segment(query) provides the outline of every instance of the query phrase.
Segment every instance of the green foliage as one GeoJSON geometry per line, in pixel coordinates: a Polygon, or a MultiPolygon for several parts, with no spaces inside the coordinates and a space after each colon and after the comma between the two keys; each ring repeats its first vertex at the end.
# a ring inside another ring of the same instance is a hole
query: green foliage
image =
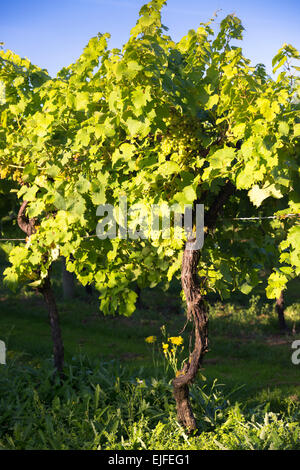
{"type": "MultiPolygon", "coordinates": [[[[65,385],[53,378],[51,353],[52,347],[48,332],[47,312],[36,295],[24,288],[17,295],[1,289],[0,332],[7,346],[7,366],[0,368],[0,447],[11,449],[97,449],[143,449],[218,449],[220,443],[227,448],[284,448],[297,449],[299,438],[299,427],[290,424],[299,422],[299,404],[298,367],[291,363],[291,343],[300,336],[278,336],[278,323],[273,303],[267,304],[265,297],[256,295],[244,306],[230,302],[210,302],[210,349],[191,392],[192,405],[199,425],[199,435],[190,437],[176,422],[174,402],[170,383],[174,372],[162,362],[162,342],[172,343],[167,338],[177,337],[182,328],[181,304],[178,296],[179,286],[165,293],[158,289],[147,289],[142,291],[142,303],[148,307],[134,313],[131,318],[109,317],[96,313],[97,299],[87,304],[82,287],[76,284],[76,299],[68,302],[62,302],[60,263],[54,263],[52,278],[58,304],[66,354],[65,385]],[[148,345],[144,340],[150,333],[157,337],[157,343],[148,345]],[[153,365],[151,350],[156,345],[160,348],[153,365]],[[168,324],[168,334],[164,337],[160,328],[162,324],[168,324]],[[261,431],[264,438],[258,438],[261,431]]],[[[292,303],[292,297],[287,296],[286,321],[290,330],[294,324],[297,331],[300,320],[300,303],[292,303]]],[[[188,347],[189,325],[183,333],[186,353],[188,347]]],[[[294,299],[298,299],[299,282],[295,283],[294,299]]]]}
{"type": "Polygon", "coordinates": [[[232,404],[216,382],[210,385],[193,387],[191,395],[200,427],[198,435],[187,435],[184,429],[180,427],[175,418],[174,404],[172,404],[170,387],[163,379],[143,378],[141,370],[134,373],[116,363],[92,363],[84,357],[74,358],[66,369],[66,377],[63,384],[59,383],[47,361],[39,367],[11,364],[1,373],[0,384],[0,427],[0,449],[102,450],[124,450],[221,449],[271,449],[299,449],[299,408],[291,401],[282,402],[280,414],[269,410],[269,404],[262,401],[257,407],[241,407],[238,403],[232,404]]]}
{"type": "Polygon", "coordinates": [[[39,229],[24,246],[13,249],[10,256],[11,266],[5,273],[7,283],[26,282],[35,286],[42,283],[51,264],[59,254],[66,257],[68,267],[82,284],[93,283],[100,292],[101,308],[106,314],[118,311],[128,316],[133,312],[136,296],[132,288],[134,284],[154,286],[179,275],[181,253],[184,241],[159,239],[153,242],[146,240],[93,239],[97,223],[96,208],[99,203],[118,204],[119,196],[126,194],[129,206],[142,202],[147,208],[154,204],[192,203],[198,200],[204,203],[206,212],[226,181],[232,181],[236,189],[215,229],[214,237],[207,237],[198,272],[207,279],[206,289],[217,291],[225,298],[234,289],[249,293],[258,282],[258,272],[267,260],[273,259],[274,270],[266,294],[275,298],[289,279],[299,273],[299,248],[298,225],[286,225],[284,238],[277,249],[272,248],[275,239],[271,223],[265,221],[264,230],[254,225],[241,229],[231,219],[238,216],[269,215],[270,207],[282,216],[288,213],[299,213],[299,105],[294,101],[300,86],[289,68],[283,69],[290,61],[299,59],[299,54],[291,45],[284,45],[272,62],[280,72],[276,81],[267,76],[261,67],[252,67],[239,48],[230,41],[242,39],[243,27],[238,17],[230,15],[222,20],[218,32],[214,33],[211,27],[213,21],[203,24],[176,43],[167,34],[161,22],[161,11],[164,1],[152,1],[141,9],[139,19],[123,49],[108,49],[108,33],[92,38],[77,61],[59,72],[55,78],[10,51],[0,51],[0,80],[5,86],[5,101],[1,101],[0,161],[1,178],[18,181],[18,197],[28,201],[28,216],[38,218],[39,229]]]}

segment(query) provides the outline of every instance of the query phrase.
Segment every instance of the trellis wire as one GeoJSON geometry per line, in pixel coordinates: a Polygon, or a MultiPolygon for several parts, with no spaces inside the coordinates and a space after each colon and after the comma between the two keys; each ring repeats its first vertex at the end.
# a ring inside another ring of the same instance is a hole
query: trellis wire
{"type": "Polygon", "coordinates": [[[267,216],[249,217],[244,217],[228,219],[226,220],[257,220],[272,219],[276,219],[283,220],[290,217],[299,217],[300,219],[300,213],[290,213],[292,214],[275,215],[271,216],[267,216]]]}

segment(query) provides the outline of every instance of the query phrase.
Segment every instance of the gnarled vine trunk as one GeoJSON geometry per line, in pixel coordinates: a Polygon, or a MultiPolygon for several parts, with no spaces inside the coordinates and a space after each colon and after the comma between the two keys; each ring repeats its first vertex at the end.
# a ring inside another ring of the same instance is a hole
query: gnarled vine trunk
{"type": "Polygon", "coordinates": [[[275,310],[278,316],[279,326],[280,330],[283,331],[287,330],[287,326],[285,321],[284,310],[284,295],[283,291],[281,291],[280,296],[276,299],[275,310]]]}
{"type": "Polygon", "coordinates": [[[53,344],[54,364],[55,367],[62,377],[62,373],[64,364],[64,349],[59,320],[58,310],[50,279],[49,275],[44,281],[42,286],[38,290],[43,296],[48,310],[49,320],[51,328],[51,332],[53,344]]]}
{"type": "Polygon", "coordinates": [[[208,349],[208,331],[207,326],[208,322],[207,309],[205,301],[201,293],[201,286],[197,274],[197,268],[200,254],[199,250],[193,250],[189,249],[189,243],[187,243],[183,256],[181,280],[187,303],[187,313],[188,319],[193,320],[194,326],[194,348],[191,353],[188,361],[178,375],[173,381],[173,392],[177,408],[177,414],[179,422],[190,430],[195,430],[197,427],[196,421],[192,411],[189,399],[189,386],[194,380],[201,364],[204,355],[208,349]]]}
{"type": "MultiPolygon", "coordinates": [[[[203,296],[203,287],[204,280],[198,278],[197,273],[200,254],[200,250],[192,249],[194,240],[187,241],[183,255],[181,281],[187,304],[187,316],[189,320],[193,321],[194,329],[194,348],[183,368],[173,380],[173,393],[176,403],[178,421],[191,431],[197,429],[197,424],[193,414],[189,398],[189,386],[193,383],[195,379],[203,358],[208,349],[208,311],[206,302],[203,296]]],[[[215,228],[218,217],[222,211],[223,207],[235,190],[234,185],[229,181],[227,181],[215,198],[205,216],[206,235],[215,228]]]]}
{"type": "MultiPolygon", "coordinates": [[[[43,285],[37,289],[43,295],[48,311],[53,343],[54,361],[54,365],[61,377],[63,376],[62,372],[64,363],[64,350],[60,326],[59,323],[59,318],[57,306],[50,279],[50,269],[48,275],[43,281],[43,285]]],[[[28,202],[24,201],[21,206],[18,214],[17,221],[20,228],[26,233],[28,237],[35,233],[35,228],[36,218],[29,219],[25,213],[28,202]]]]}

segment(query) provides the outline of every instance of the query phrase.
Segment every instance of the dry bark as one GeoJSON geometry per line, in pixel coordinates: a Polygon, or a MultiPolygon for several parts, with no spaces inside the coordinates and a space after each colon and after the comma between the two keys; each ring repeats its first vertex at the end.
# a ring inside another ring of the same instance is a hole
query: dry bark
{"type": "Polygon", "coordinates": [[[64,349],[60,326],[59,321],[59,316],[57,306],[50,279],[50,275],[48,273],[48,277],[44,281],[42,286],[37,290],[43,295],[48,311],[52,337],[53,345],[54,365],[56,369],[59,373],[61,377],[63,376],[64,356],[64,349]]]}
{"type": "Polygon", "coordinates": [[[28,237],[34,233],[35,233],[35,226],[36,220],[35,218],[29,219],[26,215],[25,213],[27,205],[28,205],[28,201],[23,201],[23,202],[19,210],[17,218],[17,222],[22,231],[27,234],[28,237]]]}
{"type": "Polygon", "coordinates": [[[275,310],[278,316],[279,326],[280,330],[283,331],[287,330],[287,326],[285,321],[284,310],[284,294],[282,290],[280,294],[280,295],[276,300],[275,310]]]}
{"type": "Polygon", "coordinates": [[[208,334],[207,327],[208,321],[206,305],[205,301],[201,293],[200,283],[197,277],[197,268],[200,255],[199,251],[191,250],[186,248],[183,255],[181,280],[187,303],[187,313],[188,319],[192,320],[194,324],[194,348],[190,356],[188,361],[178,375],[173,381],[173,392],[177,408],[177,415],[179,422],[192,431],[197,428],[196,421],[192,411],[189,399],[189,386],[194,380],[201,364],[204,355],[208,349],[208,334]]]}
{"type": "MultiPolygon", "coordinates": [[[[203,287],[204,279],[199,279],[197,275],[198,264],[200,257],[200,250],[193,250],[191,245],[194,240],[188,240],[186,244],[183,256],[181,280],[187,303],[187,316],[189,320],[193,321],[194,331],[194,348],[183,368],[173,381],[173,393],[176,403],[178,421],[189,430],[192,431],[197,429],[197,424],[191,406],[189,398],[189,387],[195,379],[204,356],[208,349],[208,314],[207,305],[203,293],[203,287]]],[[[215,199],[205,217],[206,235],[215,227],[219,215],[225,203],[233,193],[235,189],[231,182],[227,182],[215,199]]]]}
{"type": "MultiPolygon", "coordinates": [[[[58,310],[57,307],[54,294],[52,288],[50,278],[50,269],[48,275],[43,281],[43,285],[37,289],[43,295],[48,311],[53,343],[54,361],[54,365],[62,378],[62,373],[64,361],[64,350],[61,332],[59,322],[58,310]]],[[[35,232],[36,218],[29,219],[25,213],[28,202],[24,201],[21,206],[18,214],[17,221],[20,228],[30,237],[35,232]]]]}

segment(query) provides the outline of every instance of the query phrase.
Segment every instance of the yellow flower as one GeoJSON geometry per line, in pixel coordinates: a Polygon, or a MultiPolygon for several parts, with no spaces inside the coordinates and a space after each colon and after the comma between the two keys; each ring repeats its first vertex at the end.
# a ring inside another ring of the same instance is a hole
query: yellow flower
{"type": "Polygon", "coordinates": [[[146,342],[150,344],[156,342],[156,336],[150,336],[146,338],[145,341],[146,342]]]}
{"type": "Polygon", "coordinates": [[[162,346],[164,350],[167,350],[169,347],[170,346],[166,343],[162,343],[162,346]]]}
{"type": "Polygon", "coordinates": [[[183,338],[180,336],[176,337],[171,337],[167,339],[170,341],[171,341],[171,343],[178,346],[183,344],[183,338]]]}
{"type": "Polygon", "coordinates": [[[8,169],[6,168],[4,169],[2,169],[0,173],[0,179],[5,179],[8,173],[8,169]]]}
{"type": "Polygon", "coordinates": [[[180,376],[181,375],[185,375],[185,372],[181,370],[180,370],[176,372],[176,377],[180,376]]]}

